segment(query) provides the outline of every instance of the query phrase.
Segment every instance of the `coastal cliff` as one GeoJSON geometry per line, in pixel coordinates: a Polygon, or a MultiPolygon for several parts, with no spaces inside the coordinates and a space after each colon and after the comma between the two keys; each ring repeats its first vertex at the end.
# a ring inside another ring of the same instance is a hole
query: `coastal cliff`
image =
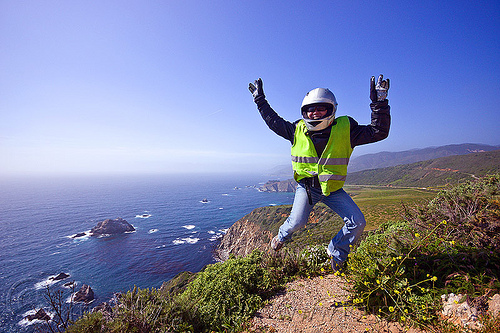
{"type": "Polygon", "coordinates": [[[224,261],[228,259],[231,254],[238,256],[245,256],[251,253],[254,249],[258,249],[262,251],[265,251],[272,237],[272,233],[258,225],[248,219],[242,218],[232,225],[222,239],[216,250],[216,256],[219,260],[224,261]]]}
{"type": "MultiPolygon", "coordinates": [[[[256,249],[263,251],[269,251],[269,243],[273,236],[277,234],[278,230],[281,225],[287,218],[291,210],[290,204],[283,206],[270,206],[257,208],[233,224],[228,230],[215,250],[215,255],[219,260],[226,261],[231,255],[238,256],[245,256],[256,249]]],[[[292,248],[307,246],[307,244],[328,243],[332,237],[336,234],[343,224],[340,218],[329,208],[323,204],[316,205],[311,213],[306,227],[294,233],[292,240],[285,245],[292,248]]]]}
{"type": "Polygon", "coordinates": [[[259,190],[263,192],[295,192],[297,186],[297,182],[293,179],[289,179],[284,181],[274,180],[270,180],[263,185],[259,187],[259,190]]]}

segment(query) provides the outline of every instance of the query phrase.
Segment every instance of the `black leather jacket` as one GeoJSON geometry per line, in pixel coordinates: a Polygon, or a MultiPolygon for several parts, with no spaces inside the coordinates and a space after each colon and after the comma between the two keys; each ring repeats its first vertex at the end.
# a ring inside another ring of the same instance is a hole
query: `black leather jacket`
{"type": "MultiPolygon", "coordinates": [[[[371,123],[368,125],[359,125],[353,118],[349,117],[350,123],[350,137],[351,147],[362,145],[379,141],[385,139],[388,135],[391,121],[390,114],[390,107],[387,99],[380,102],[375,102],[370,104],[371,112],[371,123]]],[[[299,120],[292,123],[280,117],[271,107],[264,96],[256,96],[255,102],[262,117],[270,129],[280,136],[288,140],[293,144],[296,125],[299,120]]],[[[326,146],[330,136],[331,126],[321,131],[311,132],[309,133],[319,157],[326,146]]]]}
{"type": "MultiPolygon", "coordinates": [[[[387,100],[370,104],[371,111],[371,124],[367,125],[359,125],[353,118],[349,117],[351,128],[350,132],[351,142],[351,148],[361,145],[376,142],[386,138],[388,135],[390,127],[390,107],[387,100]]],[[[260,96],[255,99],[259,112],[270,129],[280,136],[288,140],[293,144],[295,130],[298,120],[292,123],[280,117],[271,107],[265,98],[260,96]]],[[[320,156],[329,138],[331,126],[321,131],[313,132],[309,132],[318,154],[320,156]]]]}

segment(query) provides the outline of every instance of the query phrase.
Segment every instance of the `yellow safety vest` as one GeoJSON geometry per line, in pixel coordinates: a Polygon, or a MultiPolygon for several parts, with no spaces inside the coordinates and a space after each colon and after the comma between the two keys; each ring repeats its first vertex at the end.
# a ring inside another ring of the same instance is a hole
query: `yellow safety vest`
{"type": "Polygon", "coordinates": [[[291,149],[292,165],[294,172],[294,177],[296,181],[310,177],[318,176],[323,194],[327,196],[332,192],[339,190],[343,187],[347,174],[347,167],[352,151],[350,140],[350,122],[348,116],[342,116],[337,118],[331,129],[330,138],[320,158],[318,156],[313,143],[310,137],[306,135],[307,129],[303,120],[299,121],[297,124],[294,137],[294,142],[291,149]]]}

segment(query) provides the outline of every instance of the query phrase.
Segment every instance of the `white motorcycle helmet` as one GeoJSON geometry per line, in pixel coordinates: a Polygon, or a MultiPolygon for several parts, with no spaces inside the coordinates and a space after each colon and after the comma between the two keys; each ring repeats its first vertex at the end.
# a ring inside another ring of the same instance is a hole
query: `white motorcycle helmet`
{"type": "Polygon", "coordinates": [[[338,104],[334,95],[329,89],[325,88],[316,88],[307,93],[303,100],[302,104],[301,109],[302,116],[305,122],[306,128],[310,131],[318,131],[322,130],[326,128],[332,124],[335,118],[336,109],[338,104]],[[324,118],[319,119],[311,119],[307,118],[307,108],[311,106],[316,104],[323,105],[327,106],[328,110],[324,118]]]}

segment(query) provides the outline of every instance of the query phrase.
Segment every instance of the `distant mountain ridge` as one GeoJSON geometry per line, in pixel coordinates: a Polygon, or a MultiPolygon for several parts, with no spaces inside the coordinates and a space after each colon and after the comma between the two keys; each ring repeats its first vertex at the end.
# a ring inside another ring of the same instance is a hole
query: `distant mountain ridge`
{"type": "Polygon", "coordinates": [[[373,185],[396,186],[422,187],[441,186],[448,184],[455,184],[460,180],[476,178],[489,174],[500,173],[500,150],[492,151],[450,156],[407,164],[384,168],[365,170],[357,172],[349,173],[347,177],[346,185],[373,185]]]}
{"type": "Polygon", "coordinates": [[[397,152],[383,152],[363,155],[350,159],[348,170],[349,173],[365,170],[383,168],[393,166],[413,163],[442,157],[458,155],[463,155],[472,153],[492,151],[500,149],[500,146],[495,146],[480,144],[464,143],[466,144],[457,144],[434,147],[429,147],[421,149],[415,149],[397,152]]]}

